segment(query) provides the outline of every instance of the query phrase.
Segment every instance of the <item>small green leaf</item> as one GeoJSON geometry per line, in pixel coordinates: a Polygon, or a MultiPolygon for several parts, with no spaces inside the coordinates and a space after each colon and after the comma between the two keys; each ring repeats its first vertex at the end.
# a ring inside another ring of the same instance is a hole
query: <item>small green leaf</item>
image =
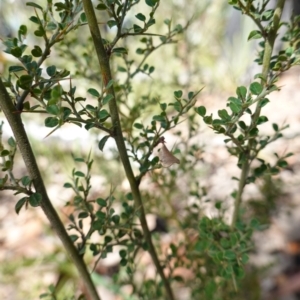
{"type": "Polygon", "coordinates": [[[181,99],[180,98],[182,97],[183,93],[181,90],[177,90],[179,91],[174,91],[174,94],[175,98],[181,99]]]}
{"type": "Polygon", "coordinates": [[[248,37],[248,41],[254,39],[258,39],[262,37],[262,36],[261,32],[257,30],[252,30],[254,31],[251,31],[248,37]]]}
{"type": "Polygon", "coordinates": [[[46,107],[46,111],[51,114],[56,115],[58,115],[60,110],[58,106],[56,105],[50,105],[46,107]]]}
{"type": "Polygon", "coordinates": [[[279,128],[277,124],[275,123],[273,123],[272,126],[274,130],[274,131],[278,132],[279,130],[279,128]]]}
{"type": "Polygon", "coordinates": [[[282,168],[286,168],[288,165],[287,161],[283,160],[279,160],[277,164],[277,166],[282,168]]]}
{"type": "Polygon", "coordinates": [[[141,21],[145,22],[146,21],[146,17],[141,13],[137,13],[139,14],[135,15],[136,18],[141,21]]]}
{"type": "Polygon", "coordinates": [[[31,182],[31,180],[29,176],[25,176],[21,178],[21,182],[23,186],[28,186],[31,182]]]}
{"type": "Polygon", "coordinates": [[[107,205],[107,201],[101,198],[97,198],[99,199],[96,199],[96,203],[100,206],[102,207],[106,207],[107,205]]]}
{"type": "Polygon", "coordinates": [[[99,111],[98,116],[101,121],[105,121],[110,115],[107,110],[103,109],[104,110],[99,111]]]}
{"type": "Polygon", "coordinates": [[[35,45],[33,50],[31,52],[34,57],[41,57],[43,53],[41,48],[39,46],[35,45]]]}
{"type": "Polygon", "coordinates": [[[80,212],[78,216],[79,220],[80,219],[86,218],[90,215],[86,212],[80,212]]]}
{"type": "Polygon", "coordinates": [[[113,223],[118,224],[119,224],[120,220],[120,216],[118,215],[113,215],[111,219],[113,223]]]}
{"type": "Polygon", "coordinates": [[[145,0],[145,2],[148,6],[153,7],[155,6],[158,1],[159,0],[145,0]]]}
{"type": "Polygon", "coordinates": [[[258,133],[259,131],[256,126],[255,128],[251,129],[249,133],[251,137],[252,136],[256,136],[258,133]]]}
{"type": "Polygon", "coordinates": [[[27,201],[28,199],[28,197],[24,197],[19,200],[18,201],[15,206],[15,210],[18,215],[21,209],[27,201]]]}
{"type": "Polygon", "coordinates": [[[134,23],[133,28],[135,33],[138,33],[143,31],[143,29],[139,26],[135,24],[134,23]]]}
{"type": "Polygon", "coordinates": [[[37,207],[39,206],[41,201],[42,201],[42,196],[38,193],[33,193],[35,194],[30,195],[29,200],[29,204],[33,207],[37,207]]]}
{"type": "Polygon", "coordinates": [[[107,84],[105,88],[106,90],[113,86],[113,85],[115,82],[112,78],[107,84]]]}
{"type": "Polygon", "coordinates": [[[26,6],[29,6],[42,10],[44,9],[39,5],[33,2],[28,2],[27,1],[26,6]]]}
{"type": "Polygon", "coordinates": [[[87,92],[93,96],[99,98],[100,96],[99,92],[95,89],[91,88],[90,89],[89,88],[87,92]]]}
{"type": "Polygon", "coordinates": [[[69,235],[70,238],[72,242],[75,242],[79,237],[76,235],[69,235]]]}
{"type": "Polygon", "coordinates": [[[247,88],[243,86],[241,86],[237,88],[236,91],[237,96],[242,99],[245,99],[247,94],[247,88]]]}
{"type": "Polygon", "coordinates": [[[101,3],[97,5],[96,8],[98,10],[106,10],[107,8],[105,4],[101,3]]]}
{"type": "Polygon", "coordinates": [[[265,116],[259,116],[258,120],[257,121],[257,125],[263,124],[264,123],[268,121],[268,118],[265,116]]]}
{"type": "Polygon", "coordinates": [[[118,25],[118,23],[114,20],[109,20],[107,23],[107,24],[109,27],[110,28],[111,28],[118,25]]]}
{"type": "Polygon", "coordinates": [[[85,13],[83,11],[80,15],[80,20],[82,23],[86,23],[87,22],[87,18],[85,13]]]}
{"type": "Polygon", "coordinates": [[[51,128],[57,126],[59,123],[59,119],[55,117],[47,117],[45,120],[45,126],[51,128]]]}
{"type": "Polygon", "coordinates": [[[66,188],[72,188],[73,187],[72,184],[71,184],[67,182],[65,183],[64,183],[63,187],[66,188]]]}
{"type": "Polygon", "coordinates": [[[235,113],[239,113],[241,111],[241,107],[232,102],[232,103],[229,104],[229,106],[232,112],[235,113]]]}
{"type": "Polygon", "coordinates": [[[13,137],[10,137],[8,140],[8,145],[13,148],[16,147],[16,143],[13,137]]]}
{"type": "Polygon", "coordinates": [[[103,150],[103,149],[106,143],[110,136],[111,135],[108,135],[104,136],[99,142],[98,147],[102,152],[103,150]]]}
{"type": "Polygon", "coordinates": [[[262,99],[259,103],[259,107],[261,108],[265,106],[266,104],[270,102],[267,98],[262,99]]]}
{"type": "Polygon", "coordinates": [[[263,90],[263,89],[262,85],[257,82],[253,82],[252,84],[251,82],[250,89],[251,93],[255,95],[259,95],[263,90]]]}
{"type": "Polygon", "coordinates": [[[25,89],[25,90],[30,88],[31,84],[33,79],[32,76],[28,75],[22,75],[17,81],[18,85],[23,89],[25,89]]]}
{"type": "Polygon", "coordinates": [[[122,47],[115,47],[117,48],[113,48],[112,53],[127,54],[128,54],[128,52],[126,48],[122,47]]]}
{"type": "Polygon", "coordinates": [[[1,151],[0,156],[3,157],[8,156],[10,153],[11,152],[5,149],[1,151]]]}
{"type": "Polygon", "coordinates": [[[56,30],[57,29],[57,25],[53,22],[49,22],[47,25],[46,30],[51,31],[56,30]]]}
{"type": "Polygon", "coordinates": [[[167,104],[165,103],[160,103],[160,107],[162,111],[165,111],[167,107],[167,104]]]}
{"type": "Polygon", "coordinates": [[[138,129],[143,129],[143,125],[139,123],[134,123],[134,125],[133,126],[138,129]]]}
{"type": "Polygon", "coordinates": [[[9,73],[23,71],[25,70],[25,68],[21,66],[10,66],[9,69],[9,73]]]}
{"type": "Polygon", "coordinates": [[[104,106],[106,104],[114,98],[112,94],[108,94],[103,98],[102,103],[104,106]]]}
{"type": "Polygon", "coordinates": [[[204,106],[200,106],[200,107],[195,108],[196,114],[197,112],[200,116],[204,117],[206,113],[206,108],[204,106]]]}
{"type": "Polygon", "coordinates": [[[81,177],[85,177],[85,174],[84,173],[80,171],[77,171],[73,174],[76,176],[81,177]]]}
{"type": "Polygon", "coordinates": [[[224,120],[229,120],[231,119],[229,115],[228,114],[228,113],[226,109],[221,109],[223,110],[218,110],[218,114],[221,119],[224,120]]]}
{"type": "Polygon", "coordinates": [[[56,66],[53,65],[46,68],[46,70],[47,74],[51,77],[55,75],[56,73],[56,66]]]}

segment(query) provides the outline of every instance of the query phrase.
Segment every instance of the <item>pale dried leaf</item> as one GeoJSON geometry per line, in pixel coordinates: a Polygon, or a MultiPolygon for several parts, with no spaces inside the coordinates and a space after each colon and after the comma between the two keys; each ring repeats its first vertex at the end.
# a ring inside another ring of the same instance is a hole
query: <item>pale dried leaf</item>
{"type": "Polygon", "coordinates": [[[167,148],[164,144],[162,144],[162,148],[160,150],[159,157],[161,162],[164,168],[165,167],[169,167],[175,163],[179,164],[180,163],[179,159],[174,156],[167,148]]]}

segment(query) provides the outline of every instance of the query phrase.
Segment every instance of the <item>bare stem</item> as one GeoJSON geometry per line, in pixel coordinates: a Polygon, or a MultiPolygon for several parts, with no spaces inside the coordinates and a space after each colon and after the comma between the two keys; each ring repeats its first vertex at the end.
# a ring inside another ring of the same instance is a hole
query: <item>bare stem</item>
{"type": "MultiPolygon", "coordinates": [[[[113,85],[108,90],[109,94],[113,95],[113,99],[109,102],[109,106],[113,127],[113,134],[126,175],[128,181],[129,181],[135,204],[135,208],[140,212],[139,216],[145,239],[148,245],[150,254],[158,272],[163,282],[167,295],[168,299],[173,300],[174,298],[170,284],[164,273],[163,269],[158,258],[146,220],[144,208],[139,189],[138,183],[133,173],[126,149],[119,117],[119,113],[113,85]]],[[[105,87],[112,78],[109,59],[109,55],[106,51],[103,44],[101,35],[91,0],[83,0],[83,5],[89,26],[98,59],[104,85],[105,87]]]]}
{"type": "MultiPolygon", "coordinates": [[[[261,84],[267,86],[268,82],[268,74],[269,74],[271,58],[276,38],[280,23],[282,12],[285,2],[285,0],[278,0],[276,6],[273,19],[273,25],[268,35],[265,40],[265,44],[263,60],[262,73],[262,79],[261,84]]],[[[237,193],[235,199],[234,210],[232,220],[231,227],[234,227],[238,218],[239,211],[242,200],[243,191],[246,184],[247,179],[250,168],[251,160],[251,150],[253,145],[253,141],[249,140],[247,147],[245,150],[245,159],[242,165],[242,169],[237,193]]],[[[257,103],[255,112],[252,117],[250,129],[249,130],[256,126],[257,121],[261,111],[261,104],[262,98],[257,103]]]]}

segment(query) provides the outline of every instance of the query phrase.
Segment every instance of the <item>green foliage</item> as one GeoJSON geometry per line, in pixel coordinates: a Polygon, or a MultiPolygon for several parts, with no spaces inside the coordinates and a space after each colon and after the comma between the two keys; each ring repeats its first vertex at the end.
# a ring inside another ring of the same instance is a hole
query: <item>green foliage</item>
{"type": "MultiPolygon", "coordinates": [[[[91,154],[75,158],[70,181],[63,184],[64,188],[73,190],[73,198],[65,203],[72,211],[68,216],[68,235],[81,257],[93,258],[88,267],[94,271],[99,263],[118,247],[120,271],[112,279],[119,286],[128,285],[132,286],[132,296],[141,299],[174,299],[173,294],[183,283],[188,289],[191,299],[238,299],[250,253],[254,246],[251,239],[254,231],[262,229],[260,222],[252,217],[243,215],[241,208],[245,185],[279,173],[281,168],[286,168],[288,155],[280,156],[275,152],[276,160],[274,164],[260,158],[260,152],[272,142],[282,137],[282,131],[287,127],[272,123],[273,136],[260,135],[260,126],[269,124],[268,116],[262,115],[262,110],[269,102],[269,95],[280,88],[275,84],[282,73],[299,63],[299,18],[283,24],[287,29],[282,40],[289,44],[285,49],[274,55],[272,51],[279,27],[280,16],[275,9],[266,9],[267,0],[257,6],[253,1],[229,1],[229,4],[251,18],[259,28],[250,32],[247,40],[258,39],[260,49],[255,63],[262,66],[262,72],[257,74],[249,85],[236,87],[236,95],[227,98],[226,108],[220,108],[216,117],[208,113],[208,109],[203,106],[195,107],[201,88],[195,91],[187,87],[176,90],[163,100],[150,92],[135,98],[135,79],[139,74],[151,80],[156,68],[147,62],[149,56],[162,46],[173,43],[190,25],[175,24],[169,19],[164,20],[164,29],[155,34],[156,14],[160,4],[160,0],[146,0],[144,9],[139,7],[140,1],[99,1],[95,8],[102,16],[100,28],[112,29],[101,39],[105,54],[96,61],[96,56],[102,56],[96,44],[97,55],[88,53],[93,50],[90,34],[85,36],[83,53],[74,51],[79,45],[79,33],[91,21],[89,12],[83,10],[82,1],[48,2],[47,6],[28,2],[35,14],[28,19],[33,23],[34,29],[21,24],[17,36],[4,40],[5,52],[13,56],[18,62],[8,68],[4,83],[7,90],[15,102],[15,115],[39,113],[43,116],[45,127],[53,128],[52,132],[68,123],[85,128],[92,136],[102,130],[101,137],[97,136],[99,151],[107,152],[107,140],[113,139],[116,143],[131,190],[123,191],[119,184],[108,183],[112,186],[100,195],[94,196],[92,183],[94,159],[91,154]],[[225,213],[229,213],[222,200],[207,199],[206,187],[200,185],[198,179],[201,147],[191,139],[198,132],[200,119],[217,134],[224,136],[224,141],[229,153],[236,158],[236,164],[241,170],[237,189],[230,194],[235,205],[231,225],[226,222],[225,213]],[[160,214],[166,219],[176,224],[174,231],[185,238],[170,243],[165,252],[160,248],[162,241],[158,235],[151,236],[144,220],[145,211],[160,214]],[[173,153],[181,159],[177,168],[162,168],[164,151],[173,155],[165,146],[165,136],[171,133],[175,134],[183,140],[173,153]],[[146,268],[138,262],[138,254],[149,251],[160,276],[144,277],[142,284],[136,276],[146,268]],[[187,178],[186,193],[195,200],[192,204],[184,200],[177,204],[173,204],[178,196],[185,198],[177,189],[177,179],[187,178]],[[61,53],[65,61],[70,60],[76,64],[75,71],[63,68],[52,54],[61,53]],[[217,217],[206,217],[204,206],[205,201],[213,203],[217,217]],[[193,280],[187,280],[176,272],[180,267],[192,272],[193,280]],[[187,125],[187,138],[182,137],[177,125],[185,121],[187,125]],[[146,175],[156,190],[142,189],[143,180],[146,175]],[[34,36],[38,44],[26,45],[28,35],[34,36]],[[134,10],[136,5],[139,10],[129,22],[124,22],[134,10]],[[111,69],[107,71],[103,62],[111,61],[111,69]],[[134,176],[128,157],[136,166],[134,176]],[[157,157],[155,151],[159,144],[163,145],[157,157]],[[176,206],[180,206],[183,216],[176,213],[176,206]],[[134,48],[128,41],[135,39],[134,48]],[[101,76],[98,66],[100,62],[101,76]]],[[[14,162],[16,151],[16,141],[10,137],[6,144],[0,141],[1,168],[6,174],[0,181],[0,189],[12,190],[25,196],[16,202],[15,209],[17,215],[22,208],[41,206],[45,200],[37,191],[37,183],[27,175],[16,179],[14,175],[14,162]]],[[[55,286],[50,286],[47,292],[42,294],[39,298],[56,299],[55,286]]],[[[2,139],[2,123],[0,127],[2,139]]]]}

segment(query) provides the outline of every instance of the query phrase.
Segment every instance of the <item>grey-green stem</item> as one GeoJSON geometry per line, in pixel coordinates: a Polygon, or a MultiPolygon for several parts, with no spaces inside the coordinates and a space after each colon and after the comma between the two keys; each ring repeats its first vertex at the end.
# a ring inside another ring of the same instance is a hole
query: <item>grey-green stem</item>
{"type": "Polygon", "coordinates": [[[28,138],[21,119],[21,114],[17,112],[12,100],[6,90],[0,77],[0,107],[4,113],[7,120],[13,132],[17,144],[25,164],[29,176],[32,180],[36,193],[38,193],[42,196],[41,207],[48,219],[52,227],[62,242],[66,250],[76,267],[81,277],[92,300],[101,300],[91,279],[90,275],[82,258],[79,254],[73,243],[69,237],[62,223],[49,198],[42,178],[34,155],[28,138]]]}

